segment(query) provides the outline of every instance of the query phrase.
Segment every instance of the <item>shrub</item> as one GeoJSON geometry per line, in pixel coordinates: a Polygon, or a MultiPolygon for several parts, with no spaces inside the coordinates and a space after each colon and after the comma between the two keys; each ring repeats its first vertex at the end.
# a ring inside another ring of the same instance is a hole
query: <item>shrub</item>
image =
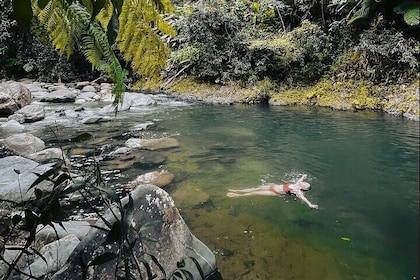
{"type": "Polygon", "coordinates": [[[341,55],[335,64],[332,68],[333,73],[340,77],[344,77],[366,79],[376,82],[399,82],[411,79],[416,78],[419,70],[419,61],[420,47],[419,42],[411,38],[407,39],[399,32],[391,30],[381,30],[374,31],[368,30],[361,34],[359,44],[341,55]]]}

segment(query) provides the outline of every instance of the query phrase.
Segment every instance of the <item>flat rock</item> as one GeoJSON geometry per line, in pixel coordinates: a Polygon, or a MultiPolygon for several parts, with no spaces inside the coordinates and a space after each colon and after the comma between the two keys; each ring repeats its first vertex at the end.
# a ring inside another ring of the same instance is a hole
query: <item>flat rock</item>
{"type": "Polygon", "coordinates": [[[68,89],[64,88],[60,88],[49,93],[49,94],[42,97],[40,99],[41,102],[62,103],[71,103],[75,102],[76,98],[76,94],[68,89]]]}

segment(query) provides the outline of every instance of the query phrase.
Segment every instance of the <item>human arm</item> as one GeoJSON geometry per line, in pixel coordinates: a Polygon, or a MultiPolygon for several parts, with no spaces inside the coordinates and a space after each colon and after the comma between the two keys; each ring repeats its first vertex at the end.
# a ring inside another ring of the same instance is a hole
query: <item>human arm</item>
{"type": "Polygon", "coordinates": [[[310,208],[317,209],[318,209],[318,205],[312,204],[304,195],[302,191],[296,191],[294,192],[293,192],[297,197],[307,204],[310,208]]]}
{"type": "Polygon", "coordinates": [[[307,174],[306,174],[302,175],[302,176],[296,183],[296,184],[302,182],[307,178],[307,174]]]}

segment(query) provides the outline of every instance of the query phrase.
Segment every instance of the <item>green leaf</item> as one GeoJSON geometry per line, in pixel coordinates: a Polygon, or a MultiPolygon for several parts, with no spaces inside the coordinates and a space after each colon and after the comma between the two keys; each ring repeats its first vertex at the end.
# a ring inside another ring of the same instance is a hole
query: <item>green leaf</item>
{"type": "Polygon", "coordinates": [[[97,0],[93,3],[93,7],[91,15],[91,22],[93,22],[93,21],[99,13],[104,7],[105,3],[105,0],[97,0]]]}
{"type": "Polygon", "coordinates": [[[394,10],[395,13],[398,14],[404,14],[410,10],[415,9],[419,7],[419,5],[417,1],[405,1],[395,7],[394,10]]]}
{"type": "Polygon", "coordinates": [[[45,8],[45,6],[51,1],[49,0],[38,0],[38,6],[41,10],[45,8]]]}
{"type": "Polygon", "coordinates": [[[43,194],[42,190],[41,190],[37,188],[36,187],[34,193],[37,200],[40,200],[42,198],[43,194]]]}
{"type": "Polygon", "coordinates": [[[118,36],[119,27],[119,23],[118,16],[116,12],[114,12],[108,24],[107,29],[107,35],[109,44],[112,45],[116,42],[117,34],[118,36]]]}
{"type": "Polygon", "coordinates": [[[108,252],[106,252],[94,258],[88,265],[89,266],[99,265],[104,264],[114,259],[118,256],[116,253],[108,252]]]}
{"type": "Polygon", "coordinates": [[[129,202],[125,205],[124,206],[124,212],[122,216],[122,226],[123,226],[122,230],[122,234],[124,238],[127,237],[127,236],[129,232],[131,221],[133,215],[134,205],[133,199],[130,193],[129,194],[129,202]]]}
{"type": "Polygon", "coordinates": [[[161,220],[153,220],[155,221],[151,221],[146,223],[142,226],[140,228],[139,232],[141,232],[151,227],[153,227],[161,224],[164,222],[161,220]]]}
{"type": "Polygon", "coordinates": [[[112,226],[111,230],[108,232],[107,237],[105,241],[105,244],[112,244],[121,240],[121,225],[120,221],[116,221],[112,226]]]}
{"type": "Polygon", "coordinates": [[[31,4],[31,0],[13,0],[12,2],[13,12],[14,16],[20,27],[26,30],[29,30],[31,25],[31,21],[33,16],[33,13],[31,4]]]}
{"type": "Polygon", "coordinates": [[[408,25],[413,26],[419,25],[420,21],[420,9],[418,6],[415,8],[411,9],[404,14],[404,19],[405,21],[408,25]]]}
{"type": "Polygon", "coordinates": [[[194,258],[193,257],[189,257],[194,263],[196,267],[199,272],[202,279],[205,279],[204,273],[198,261],[194,258]]]}
{"type": "Polygon", "coordinates": [[[84,5],[89,13],[92,13],[93,9],[93,4],[92,0],[82,0],[83,5],[84,5]]]}
{"type": "Polygon", "coordinates": [[[69,179],[71,179],[71,176],[67,173],[61,173],[55,181],[54,186],[54,188],[58,186],[62,183],[69,179]]]}
{"type": "Polygon", "coordinates": [[[118,14],[118,15],[121,14],[122,7],[123,3],[123,0],[111,0],[112,3],[114,7],[118,14]]]}
{"type": "Polygon", "coordinates": [[[85,141],[90,139],[94,136],[91,134],[86,132],[84,133],[83,133],[77,136],[72,138],[71,141],[71,142],[75,143],[85,141]]]}
{"type": "Polygon", "coordinates": [[[22,219],[22,216],[18,214],[16,216],[15,214],[12,218],[12,221],[13,225],[17,225],[22,219]]]}

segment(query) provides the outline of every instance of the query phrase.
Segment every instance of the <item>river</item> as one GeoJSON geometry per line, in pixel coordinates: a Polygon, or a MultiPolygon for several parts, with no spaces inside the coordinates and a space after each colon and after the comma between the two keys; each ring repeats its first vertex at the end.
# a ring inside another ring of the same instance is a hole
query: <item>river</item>
{"type": "MultiPolygon", "coordinates": [[[[157,126],[149,133],[177,138],[180,147],[167,152],[168,159],[163,167],[175,175],[175,180],[166,190],[172,195],[182,215],[194,234],[216,253],[219,268],[224,279],[332,279],[419,279],[419,123],[372,112],[340,112],[323,109],[296,107],[278,107],[259,105],[237,105],[231,106],[191,104],[179,102],[160,96],[158,106],[136,108],[126,112],[120,112],[112,122],[87,126],[75,121],[76,117],[58,119],[50,118],[33,125],[34,134],[44,139],[53,136],[40,126],[54,125],[62,135],[70,137],[82,132],[91,132],[95,137],[95,144],[106,143],[120,145],[122,140],[115,136],[131,130],[139,123],[152,120],[157,126]],[[308,199],[319,206],[319,210],[311,209],[293,197],[250,197],[228,198],[226,194],[228,190],[254,187],[266,182],[280,183],[297,179],[302,174],[307,174],[312,189],[306,193],[308,199]]],[[[139,175],[140,170],[130,167],[122,167],[120,177],[127,181],[139,175]]],[[[61,104],[48,110],[56,112],[61,104]]]]}

